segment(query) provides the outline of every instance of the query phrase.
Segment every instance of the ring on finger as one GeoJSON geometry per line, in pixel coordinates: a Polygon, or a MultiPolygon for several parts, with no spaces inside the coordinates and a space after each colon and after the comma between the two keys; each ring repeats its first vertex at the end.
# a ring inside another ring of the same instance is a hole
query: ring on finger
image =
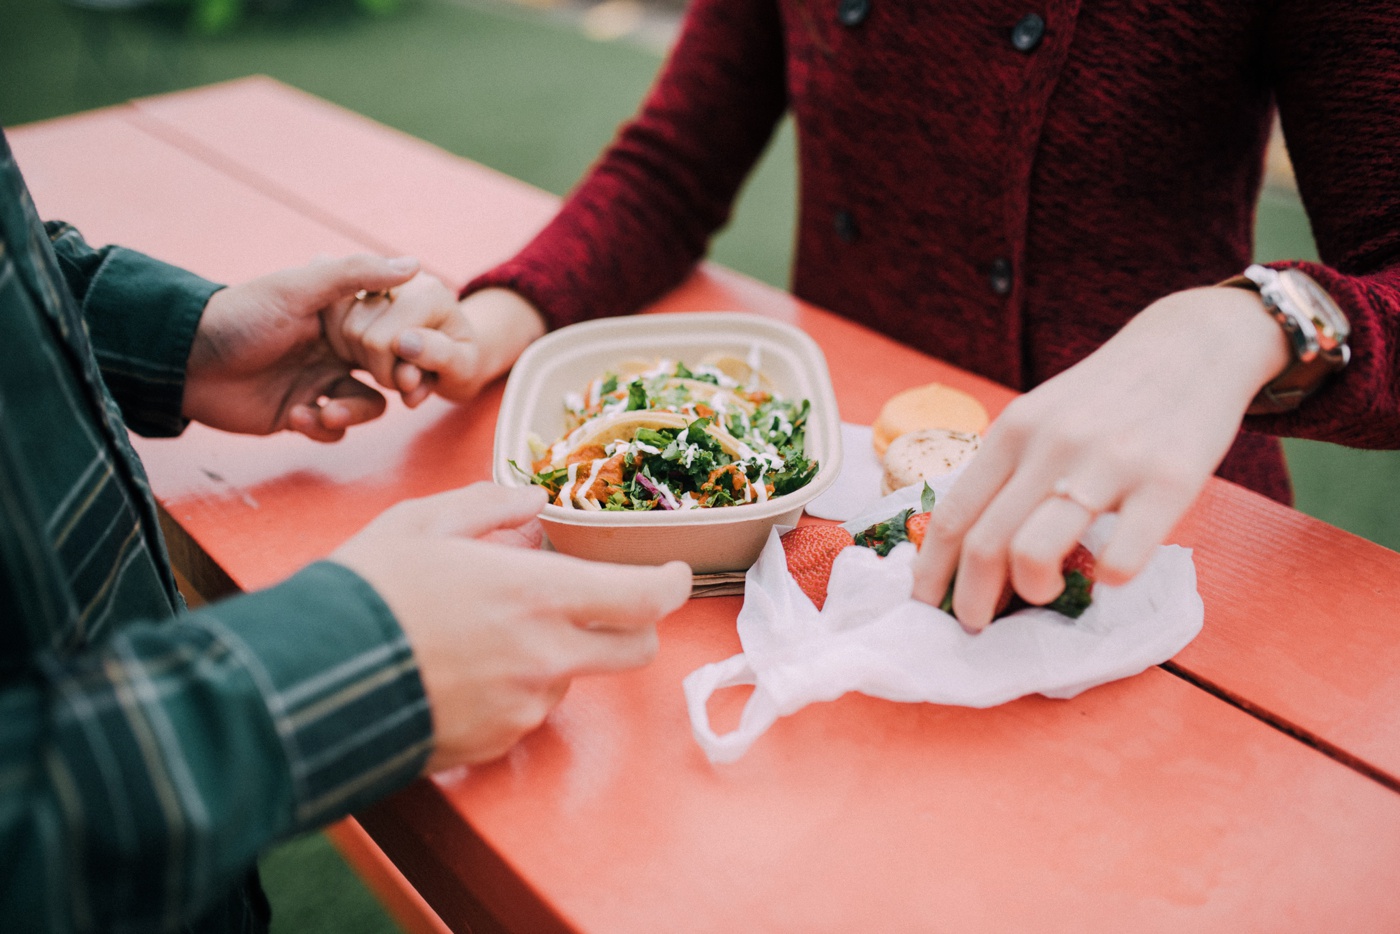
{"type": "Polygon", "coordinates": [[[1052,488],[1052,496],[1064,499],[1082,509],[1091,516],[1096,516],[1103,510],[1092,504],[1081,494],[1076,493],[1071,486],[1068,478],[1060,478],[1052,488]]]}
{"type": "Polygon", "coordinates": [[[362,302],[378,298],[383,298],[392,303],[394,297],[392,289],[376,290],[370,290],[362,289],[354,292],[354,300],[358,302],[362,302]]]}

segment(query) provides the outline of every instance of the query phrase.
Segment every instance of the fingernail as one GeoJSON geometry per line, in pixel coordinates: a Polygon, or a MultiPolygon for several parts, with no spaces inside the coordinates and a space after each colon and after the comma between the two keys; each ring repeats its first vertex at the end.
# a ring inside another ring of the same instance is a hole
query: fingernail
{"type": "Polygon", "coordinates": [[[390,268],[399,273],[406,273],[414,271],[418,265],[417,257],[407,256],[402,257],[392,258],[387,261],[390,268]]]}
{"type": "Polygon", "coordinates": [[[407,359],[413,359],[423,352],[424,347],[421,335],[411,331],[401,335],[398,340],[398,355],[407,359]]]}

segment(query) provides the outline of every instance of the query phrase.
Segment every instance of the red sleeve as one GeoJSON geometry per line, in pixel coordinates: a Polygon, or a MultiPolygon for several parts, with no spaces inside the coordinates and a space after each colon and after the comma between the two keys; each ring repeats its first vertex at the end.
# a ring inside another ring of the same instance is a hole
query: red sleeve
{"type": "Polygon", "coordinates": [[[677,44],[638,116],[629,122],[569,198],[552,222],[512,259],[467,283],[462,296],[489,286],[514,289],[541,311],[551,329],[601,315],[632,313],[679,283],[702,256],[713,233],[726,221],[739,186],[761,154],[786,106],[784,51],[779,17],[774,0],[693,0],[677,44]]]}
{"type": "Polygon", "coordinates": [[[1363,448],[1400,448],[1400,6],[1392,0],[1349,0],[1345,3],[1319,3],[1314,0],[1284,0],[1275,11],[1265,47],[1272,63],[1276,95],[1285,137],[1323,263],[1277,263],[1300,268],[1316,279],[1342,307],[1351,324],[1352,363],[1292,414],[1250,418],[1246,426],[1271,433],[1311,438],[1363,448]]]}

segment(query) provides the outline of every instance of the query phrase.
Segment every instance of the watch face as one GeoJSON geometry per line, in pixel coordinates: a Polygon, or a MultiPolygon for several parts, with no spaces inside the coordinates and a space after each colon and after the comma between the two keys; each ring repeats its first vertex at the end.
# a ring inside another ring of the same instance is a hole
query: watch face
{"type": "Polygon", "coordinates": [[[1281,282],[1298,304],[1298,309],[1312,319],[1316,327],[1318,340],[1323,350],[1329,350],[1346,342],[1349,335],[1349,324],[1335,301],[1310,277],[1296,270],[1285,270],[1281,277],[1281,282]]]}

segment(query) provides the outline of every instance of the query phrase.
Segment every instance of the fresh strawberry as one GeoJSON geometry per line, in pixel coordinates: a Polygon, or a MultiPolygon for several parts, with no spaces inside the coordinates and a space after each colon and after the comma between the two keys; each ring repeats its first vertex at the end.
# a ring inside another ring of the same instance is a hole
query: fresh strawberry
{"type": "MultiPolygon", "coordinates": [[[[1016,594],[1009,579],[1004,583],[992,616],[994,620],[1009,612],[1017,598],[1016,594]]],[[[956,578],[950,583],[947,591],[938,608],[954,616],[952,606],[953,590],[956,578]]]]}
{"type": "MultiPolygon", "coordinates": [[[[1078,618],[1092,602],[1091,590],[1095,582],[1095,559],[1085,546],[1077,543],[1074,549],[1062,560],[1062,571],[1066,584],[1065,588],[1057,598],[1045,606],[1050,609],[1072,618],[1078,618]]],[[[1015,592],[1009,579],[1003,586],[992,619],[999,618],[1012,610],[1027,606],[1015,592]]],[[[952,613],[952,584],[939,607],[946,612],[952,613]]]]}
{"type": "Polygon", "coordinates": [[[787,567],[799,586],[819,610],[824,606],[833,562],[840,551],[855,544],[851,534],[839,526],[808,525],[795,528],[783,534],[780,540],[784,549],[787,567]]]}
{"type": "MultiPolygon", "coordinates": [[[[921,548],[931,516],[932,492],[926,485],[922,512],[905,511],[882,523],[877,523],[856,537],[856,544],[872,548],[884,556],[900,541],[907,540],[921,548]]],[[[1092,602],[1091,592],[1095,579],[1095,557],[1081,544],[1076,544],[1074,548],[1062,561],[1062,571],[1066,584],[1064,591],[1046,607],[1072,618],[1078,618],[1092,602]]],[[[993,614],[993,620],[1027,605],[1017,596],[1009,579],[1004,583],[993,614]]],[[[952,615],[953,581],[940,604],[940,609],[952,615]]]]}
{"type": "Polygon", "coordinates": [[[907,539],[914,544],[917,548],[921,548],[931,516],[931,512],[920,512],[912,515],[907,519],[905,524],[907,539]]]}
{"type": "Polygon", "coordinates": [[[1094,557],[1084,545],[1077,543],[1074,548],[1062,561],[1062,571],[1066,584],[1064,591],[1046,607],[1072,618],[1078,618],[1092,602],[1091,591],[1096,579],[1096,562],[1094,557]]]}

